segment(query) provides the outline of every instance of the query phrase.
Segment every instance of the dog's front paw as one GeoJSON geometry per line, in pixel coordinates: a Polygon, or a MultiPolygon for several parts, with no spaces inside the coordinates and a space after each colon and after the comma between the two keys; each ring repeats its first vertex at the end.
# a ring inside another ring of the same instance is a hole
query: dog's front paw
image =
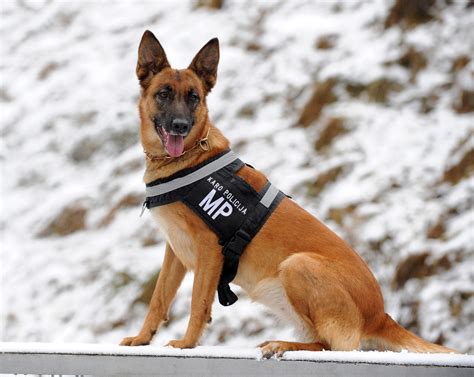
{"type": "Polygon", "coordinates": [[[138,335],[138,336],[127,337],[122,340],[120,344],[122,346],[134,346],[147,345],[151,342],[151,337],[142,335],[138,335]]]}
{"type": "Polygon", "coordinates": [[[180,349],[187,348],[193,348],[197,345],[193,342],[188,341],[184,339],[182,340],[172,340],[165,346],[169,346],[175,348],[182,348],[180,349]]]}

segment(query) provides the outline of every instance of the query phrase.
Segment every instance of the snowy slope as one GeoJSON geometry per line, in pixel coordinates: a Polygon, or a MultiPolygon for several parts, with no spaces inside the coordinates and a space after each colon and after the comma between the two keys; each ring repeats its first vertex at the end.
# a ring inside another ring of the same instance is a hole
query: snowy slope
{"type": "MultiPolygon", "coordinates": [[[[436,19],[405,31],[398,25],[383,29],[391,4],[385,2],[253,1],[226,1],[219,11],[196,6],[196,1],[125,2],[2,1],[0,117],[2,178],[1,213],[1,341],[84,342],[117,343],[123,336],[136,334],[144,317],[151,278],[159,270],[164,249],[163,239],[154,230],[149,214],[138,218],[143,192],[142,176],[144,163],[138,136],[137,100],[139,92],[135,71],[137,45],[145,28],[156,33],[174,67],[185,67],[202,45],[217,35],[222,49],[218,83],[208,99],[212,121],[227,135],[242,158],[265,172],[272,181],[348,240],[369,263],[382,285],[389,313],[425,338],[466,352],[474,350],[474,302],[472,180],[473,110],[460,111],[460,93],[473,91],[473,62],[460,59],[472,51],[472,10],[463,2],[437,8],[436,19]],[[303,119],[304,110],[314,111],[313,92],[329,81],[330,100],[325,99],[319,115],[303,119]],[[333,136],[328,136],[328,124],[334,128],[334,118],[343,124],[333,136]]],[[[292,339],[291,330],[281,327],[263,308],[243,297],[229,309],[214,305],[213,321],[201,343],[248,346],[270,338],[292,339]]],[[[183,284],[172,310],[170,323],[157,334],[154,342],[159,345],[183,335],[189,311],[192,274],[183,284]]]]}

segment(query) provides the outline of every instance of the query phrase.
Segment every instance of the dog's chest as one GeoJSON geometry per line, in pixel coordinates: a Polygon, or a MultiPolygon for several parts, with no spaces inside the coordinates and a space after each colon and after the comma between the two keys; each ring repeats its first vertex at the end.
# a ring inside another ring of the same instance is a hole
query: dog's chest
{"type": "Polygon", "coordinates": [[[194,270],[196,265],[196,255],[193,246],[192,234],[188,231],[188,225],[184,219],[179,213],[179,211],[175,211],[172,205],[157,207],[152,208],[151,211],[152,216],[155,222],[167,241],[171,246],[175,254],[188,270],[194,270]]]}

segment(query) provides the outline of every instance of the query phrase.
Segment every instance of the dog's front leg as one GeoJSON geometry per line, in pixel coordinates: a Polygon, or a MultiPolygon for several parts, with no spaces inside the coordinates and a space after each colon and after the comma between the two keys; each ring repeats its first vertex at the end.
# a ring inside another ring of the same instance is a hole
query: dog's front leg
{"type": "Polygon", "coordinates": [[[166,345],[177,348],[191,348],[195,347],[199,340],[207,323],[211,321],[211,310],[219,280],[223,262],[223,257],[220,250],[207,250],[199,256],[194,278],[192,297],[191,312],[187,329],[184,338],[180,340],[172,340],[166,345]]]}
{"type": "Polygon", "coordinates": [[[152,338],[163,321],[167,321],[169,308],[184,277],[186,270],[184,266],[174,253],[169,244],[167,244],[163,263],[150,303],[148,313],[141,330],[137,336],[124,338],[120,344],[130,346],[144,345],[149,344],[152,338]]]}

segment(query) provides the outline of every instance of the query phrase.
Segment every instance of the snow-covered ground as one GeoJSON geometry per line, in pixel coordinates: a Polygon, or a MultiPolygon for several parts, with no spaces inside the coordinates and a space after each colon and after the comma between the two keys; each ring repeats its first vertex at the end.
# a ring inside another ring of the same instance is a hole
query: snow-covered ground
{"type": "MultiPolygon", "coordinates": [[[[226,1],[220,11],[196,6],[197,1],[5,1],[1,2],[0,86],[1,236],[1,284],[0,341],[81,342],[118,343],[122,337],[137,334],[145,315],[150,282],[160,267],[165,246],[148,215],[138,218],[144,189],[142,179],[144,161],[138,138],[137,100],[139,92],[135,71],[137,46],[144,29],[151,29],[162,43],[173,67],[186,67],[196,52],[212,37],[219,36],[221,51],[218,82],[208,100],[212,120],[229,138],[242,159],[264,171],[274,183],[341,235],[367,260],[382,285],[389,314],[425,338],[465,352],[474,352],[474,242],[472,202],[474,183],[472,178],[473,112],[459,110],[460,94],[473,90],[472,46],[473,12],[464,1],[436,9],[435,19],[404,31],[399,25],[383,29],[391,4],[384,1],[226,1]],[[315,89],[330,81],[332,100],[324,104],[320,116],[303,128],[297,124],[315,89]],[[336,120],[343,125],[333,137],[328,137],[326,126],[336,120]]],[[[201,342],[205,345],[251,346],[269,338],[292,339],[292,330],[281,327],[266,311],[243,296],[233,307],[214,306],[213,321],[201,342]]],[[[154,338],[157,346],[182,336],[186,326],[192,283],[191,274],[185,280],[171,311],[171,320],[154,338]]]]}
{"type": "MultiPolygon", "coordinates": [[[[117,355],[181,357],[195,358],[238,359],[262,359],[261,353],[257,348],[233,347],[218,347],[201,346],[191,349],[177,349],[169,347],[146,346],[136,347],[125,347],[116,345],[104,344],[67,343],[60,344],[42,343],[20,343],[12,342],[4,343],[0,342],[0,353],[35,354],[99,355],[117,355]]],[[[303,351],[287,352],[281,358],[285,360],[299,360],[325,362],[361,363],[380,364],[407,365],[452,366],[474,368],[474,356],[470,355],[448,354],[416,354],[405,352],[352,351],[348,352],[326,351],[319,352],[303,351]]]]}
{"type": "MultiPolygon", "coordinates": [[[[200,346],[193,349],[178,349],[154,346],[126,347],[105,344],[47,343],[29,343],[0,342],[0,372],[19,373],[28,372],[32,373],[74,375],[81,373],[87,375],[139,375],[200,376],[204,375],[221,376],[285,376],[292,375],[301,377],[319,375],[344,376],[350,375],[395,377],[402,375],[409,375],[414,377],[457,376],[471,376],[474,365],[474,355],[444,354],[418,354],[403,352],[379,352],[375,351],[363,352],[358,351],[344,352],[331,351],[313,352],[308,351],[288,352],[281,357],[274,357],[270,360],[263,359],[259,351],[255,348],[216,346],[200,346]]],[[[12,377],[17,374],[7,374],[12,377]]]]}

